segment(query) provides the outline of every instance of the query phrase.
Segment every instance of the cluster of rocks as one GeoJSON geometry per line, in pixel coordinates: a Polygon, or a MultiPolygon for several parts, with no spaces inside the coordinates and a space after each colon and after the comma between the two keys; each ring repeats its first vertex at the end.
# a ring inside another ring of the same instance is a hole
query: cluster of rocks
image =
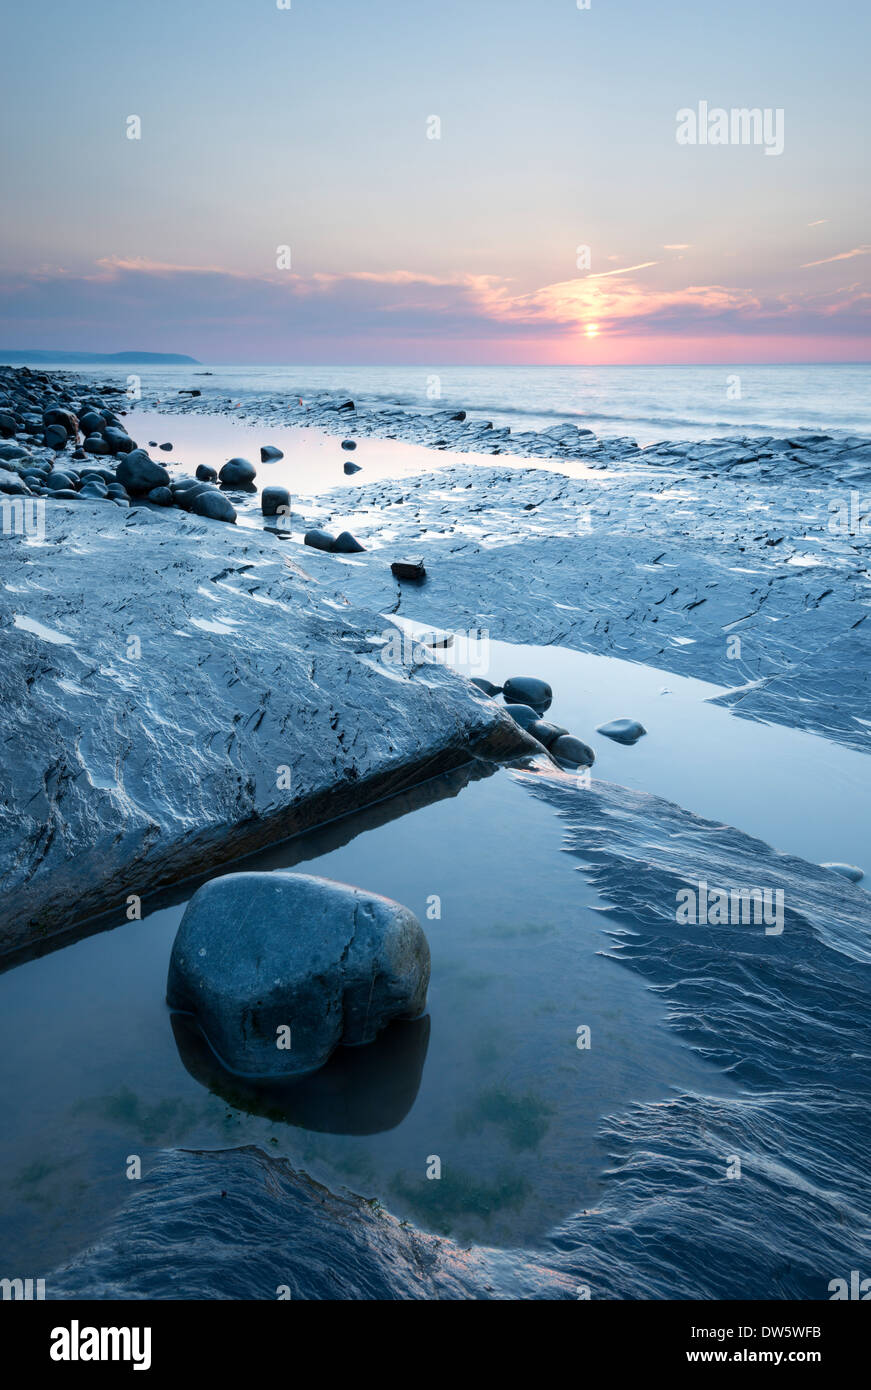
{"type": "MultiPolygon", "coordinates": [[[[256,470],[246,459],[231,459],[219,472],[201,464],[195,477],[172,480],[170,473],[130,436],[120,416],[103,397],[120,393],[120,388],[104,386],[87,394],[61,377],[59,384],[45,374],[24,369],[0,368],[0,491],[11,495],[101,501],[128,508],[134,500],[162,507],[176,506],[201,516],[228,522],[236,521],[236,509],[219,487],[251,490],[256,470]]],[[[171,443],[154,446],[171,451],[171,443]]]]}
{"type": "MultiPolygon", "coordinates": [[[[570,733],[568,729],[544,718],[552,703],[553,693],[549,684],[535,677],[523,676],[510,678],[500,687],[481,677],[474,677],[470,683],[490,699],[502,694],[509,715],[559,763],[580,767],[591,767],[595,761],[595,753],[591,747],[570,733]]],[[[632,745],[647,732],[637,719],[620,718],[597,727],[597,732],[618,743],[632,745]]]]}
{"type": "Polygon", "coordinates": [[[595,753],[586,743],[570,734],[569,729],[542,718],[552,704],[553,692],[549,684],[537,678],[522,676],[510,678],[500,687],[483,678],[475,677],[471,683],[491,699],[501,693],[511,717],[559,762],[573,766],[590,767],[595,761],[595,753]]]}

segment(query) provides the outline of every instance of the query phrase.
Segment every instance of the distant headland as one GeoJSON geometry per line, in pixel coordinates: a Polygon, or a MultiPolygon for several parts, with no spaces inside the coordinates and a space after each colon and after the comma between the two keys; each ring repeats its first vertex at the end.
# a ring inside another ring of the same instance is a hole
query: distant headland
{"type": "Polygon", "coordinates": [[[198,359],[184,354],[137,351],[129,351],[106,354],[61,350],[18,350],[10,351],[0,349],[0,362],[11,364],[47,363],[58,364],[110,363],[129,364],[135,363],[162,364],[191,364],[200,365],[198,359]]]}

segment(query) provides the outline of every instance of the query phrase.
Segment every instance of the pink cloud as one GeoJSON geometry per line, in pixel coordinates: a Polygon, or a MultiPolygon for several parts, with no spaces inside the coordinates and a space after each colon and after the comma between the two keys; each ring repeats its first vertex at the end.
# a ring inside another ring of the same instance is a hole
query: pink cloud
{"type": "Polygon", "coordinates": [[[703,360],[700,344],[721,344],[720,351],[749,360],[763,341],[779,361],[798,351],[816,361],[830,352],[857,358],[857,335],[867,330],[868,292],[855,283],[824,292],[795,291],[772,294],[745,287],[710,284],[664,287],[646,273],[660,264],[652,261],[524,290],[502,276],[462,273],[439,276],[402,268],[380,271],[320,272],[306,277],[286,270],[255,276],[214,266],[177,265],[113,256],[80,273],[55,268],[30,275],[0,275],[0,344],[10,347],[52,347],[107,351],[129,348],[190,352],[202,358],[231,361],[353,360],[368,361],[608,361],[703,360]],[[584,337],[590,323],[599,329],[593,342],[584,337]]]}

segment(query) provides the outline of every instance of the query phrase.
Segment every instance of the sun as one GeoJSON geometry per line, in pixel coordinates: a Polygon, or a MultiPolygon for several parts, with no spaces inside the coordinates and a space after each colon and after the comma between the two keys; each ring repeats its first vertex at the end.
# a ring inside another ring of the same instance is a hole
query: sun
{"type": "Polygon", "coordinates": [[[587,338],[595,338],[599,333],[599,326],[595,323],[588,323],[585,327],[584,331],[587,338]]]}

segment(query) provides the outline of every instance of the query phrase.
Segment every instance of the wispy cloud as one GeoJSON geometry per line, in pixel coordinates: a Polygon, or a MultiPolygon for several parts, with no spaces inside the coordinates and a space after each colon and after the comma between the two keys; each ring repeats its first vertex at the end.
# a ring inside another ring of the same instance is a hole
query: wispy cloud
{"type": "Polygon", "coordinates": [[[865,245],[821,259],[802,264],[801,268],[809,268],[834,262],[851,259],[860,256],[871,253],[871,246],[865,245]]]}

